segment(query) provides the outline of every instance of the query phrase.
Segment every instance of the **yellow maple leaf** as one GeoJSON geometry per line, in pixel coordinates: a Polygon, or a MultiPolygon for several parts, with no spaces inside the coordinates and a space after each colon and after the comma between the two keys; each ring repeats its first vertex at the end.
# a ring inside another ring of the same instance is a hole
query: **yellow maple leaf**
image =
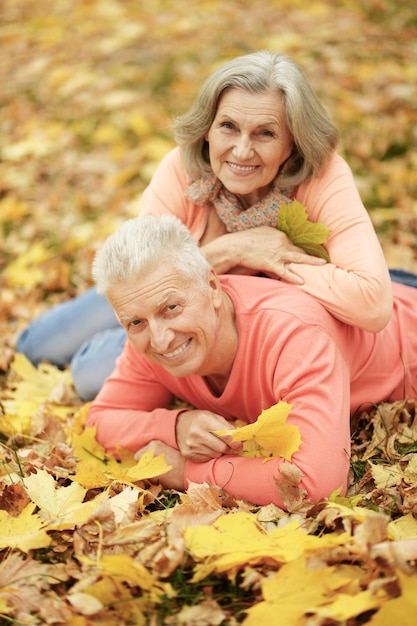
{"type": "Polygon", "coordinates": [[[289,461],[294,453],[298,450],[302,442],[298,427],[293,425],[287,425],[286,421],[292,405],[285,402],[278,402],[277,404],[263,411],[255,423],[236,428],[234,431],[222,430],[216,431],[216,435],[223,436],[229,435],[234,442],[246,442],[239,455],[249,457],[282,457],[289,461]]]}
{"type": "Polygon", "coordinates": [[[79,560],[89,565],[93,565],[99,569],[103,576],[107,576],[113,578],[118,582],[124,582],[137,586],[146,591],[150,592],[154,601],[158,601],[158,598],[163,594],[169,597],[174,595],[171,585],[168,583],[162,583],[158,580],[157,576],[148,571],[145,566],[135,560],[129,555],[125,553],[119,554],[103,554],[100,559],[94,561],[86,557],[78,557],[79,560]]]}
{"type": "Polygon", "coordinates": [[[297,520],[293,521],[284,528],[279,528],[270,533],[266,532],[253,514],[244,512],[237,513],[221,516],[210,525],[192,526],[184,528],[184,537],[187,549],[195,560],[204,562],[203,567],[197,567],[192,583],[215,571],[220,573],[233,572],[246,565],[272,561],[282,563],[295,559],[302,554],[305,548],[304,543],[306,536],[297,520]]]}
{"type": "MultiPolygon", "coordinates": [[[[115,578],[105,577],[100,580],[94,581],[94,583],[84,588],[84,591],[98,599],[103,605],[109,605],[114,602],[118,602],[118,618],[125,613],[129,614],[125,617],[129,617],[132,607],[129,601],[143,609],[145,608],[145,602],[140,598],[132,596],[128,588],[124,585],[122,581],[115,578]],[[127,612],[125,610],[127,606],[127,612]]],[[[137,624],[145,624],[144,618],[142,621],[131,622],[137,624]]],[[[140,612],[138,617],[142,617],[141,612],[140,612]]]]}
{"type": "Polygon", "coordinates": [[[137,585],[143,589],[148,590],[157,582],[157,578],[144,567],[141,563],[134,561],[130,555],[123,553],[115,555],[103,555],[98,561],[93,562],[101,571],[103,575],[115,577],[117,579],[137,585]]]}
{"type": "Polygon", "coordinates": [[[81,434],[74,434],[72,438],[72,444],[74,448],[74,452],[78,459],[77,470],[72,479],[89,489],[108,486],[112,481],[116,480],[127,485],[133,486],[136,481],[150,479],[165,473],[172,468],[165,462],[164,455],[155,456],[150,449],[140,457],[139,461],[135,461],[133,452],[121,448],[117,449],[117,459],[112,454],[108,454],[95,438],[96,427],[86,428],[81,434]]]}
{"type": "Polygon", "coordinates": [[[340,496],[341,490],[342,492],[342,487],[339,487],[331,493],[331,494],[328,498],[328,504],[333,502],[353,510],[354,506],[355,508],[359,502],[364,498],[364,494],[357,494],[353,496],[347,497],[349,496],[340,496]]]}
{"type": "Polygon", "coordinates": [[[300,521],[295,519],[284,527],[278,527],[268,532],[262,527],[254,514],[246,512],[238,512],[223,515],[209,525],[189,526],[184,529],[184,537],[188,551],[195,560],[200,563],[195,569],[195,573],[191,582],[195,582],[200,580],[214,572],[232,574],[247,565],[256,565],[262,563],[284,563],[292,561],[304,554],[308,557],[321,552],[326,549],[346,544],[352,540],[350,533],[332,534],[321,536],[313,536],[306,533],[300,521]]]}
{"type": "Polygon", "coordinates": [[[324,224],[312,222],[308,219],[306,208],[299,201],[295,200],[293,202],[280,208],[277,225],[278,229],[285,233],[292,242],[309,254],[323,258],[330,262],[329,254],[323,244],[326,242],[330,231],[324,224]]]}
{"type": "Polygon", "coordinates": [[[370,619],[369,624],[372,626],[391,626],[394,624],[398,624],[402,626],[415,626],[417,610],[416,577],[407,575],[398,570],[397,576],[401,587],[401,596],[388,600],[384,602],[378,612],[370,619]]]}
{"type": "Polygon", "coordinates": [[[352,595],[343,593],[338,594],[330,603],[323,604],[323,606],[313,607],[308,607],[308,612],[317,616],[320,620],[333,622],[342,624],[349,623],[349,620],[380,606],[384,598],[383,594],[377,594],[371,593],[368,589],[352,595]]]}
{"type": "Polygon", "coordinates": [[[36,507],[35,503],[29,503],[18,517],[10,516],[5,510],[0,510],[0,525],[1,529],[0,540],[0,549],[7,548],[16,548],[26,552],[30,550],[44,548],[50,545],[51,539],[45,529],[45,522],[37,515],[33,514],[36,507]]]}
{"type": "Polygon", "coordinates": [[[398,540],[417,539],[417,521],[411,512],[391,521],[388,523],[387,530],[388,537],[396,541],[398,540]]]}
{"type": "Polygon", "coordinates": [[[102,464],[106,465],[108,461],[108,456],[103,446],[96,440],[96,426],[92,427],[82,428],[80,432],[73,432],[71,438],[71,444],[74,450],[74,452],[79,462],[85,462],[90,463],[94,460],[101,464],[100,467],[102,470],[102,464]]]}
{"type": "Polygon", "coordinates": [[[149,479],[165,473],[173,468],[165,462],[164,454],[154,456],[153,450],[149,450],[142,454],[138,462],[127,471],[127,477],[135,481],[149,479]]]}
{"type": "Polygon", "coordinates": [[[14,384],[20,391],[22,395],[31,395],[38,399],[43,400],[47,399],[50,394],[58,384],[72,385],[72,378],[69,370],[60,370],[55,366],[45,363],[40,364],[38,368],[34,367],[25,355],[18,352],[10,366],[13,371],[20,376],[22,380],[14,384]]]}
{"type": "MultiPolygon", "coordinates": [[[[277,615],[280,615],[280,623],[287,624],[301,624],[303,616],[308,612],[316,612],[316,607],[320,607],[331,600],[331,594],[350,585],[352,581],[361,577],[361,567],[347,569],[339,566],[334,566],[311,570],[307,569],[304,554],[301,557],[292,562],[284,564],[274,576],[266,578],[262,583],[262,589],[263,601],[253,606],[247,610],[248,616],[243,622],[243,626],[257,626],[261,624],[275,624],[277,615]]],[[[358,596],[350,596],[352,604],[358,596]]]]}
{"type": "Polygon", "coordinates": [[[371,469],[372,476],[375,482],[377,488],[384,489],[398,485],[401,481],[403,477],[403,472],[399,464],[397,463],[384,466],[382,464],[369,462],[371,469]]]}
{"type": "MultiPolygon", "coordinates": [[[[32,417],[40,405],[48,401],[53,391],[59,386],[72,386],[72,378],[69,370],[62,371],[49,364],[40,364],[36,369],[24,354],[16,353],[10,367],[21,379],[13,382],[12,387],[8,391],[8,398],[1,402],[6,415],[0,417],[2,431],[9,435],[17,432],[27,434],[30,430],[32,417]]],[[[64,418],[69,412],[73,413],[75,407],[69,406],[55,405],[51,401],[50,410],[56,417],[64,418]]]]}
{"type": "Polygon", "coordinates": [[[83,501],[87,490],[79,484],[75,482],[66,487],[59,487],[54,479],[49,473],[44,470],[38,470],[37,473],[32,474],[24,479],[25,488],[29,496],[32,500],[39,508],[43,514],[45,514],[54,522],[58,521],[58,525],[60,529],[72,529],[75,525],[85,523],[94,510],[97,508],[99,501],[104,495],[100,494],[95,499],[84,503],[83,501]]]}

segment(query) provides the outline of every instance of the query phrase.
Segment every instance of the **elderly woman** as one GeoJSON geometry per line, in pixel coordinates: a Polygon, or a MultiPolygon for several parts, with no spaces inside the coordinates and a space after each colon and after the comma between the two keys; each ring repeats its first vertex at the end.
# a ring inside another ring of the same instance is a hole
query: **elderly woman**
{"type": "MultiPolygon", "coordinates": [[[[349,166],[336,151],[338,133],[299,66],[288,57],[268,51],[260,51],[238,57],[221,65],[206,81],[189,111],[174,122],[174,132],[178,145],[161,162],[143,196],[140,215],[174,214],[183,222],[199,242],[209,262],[218,273],[259,273],[293,283],[314,297],[337,319],[368,331],[378,332],[388,324],[392,310],[392,287],[384,256],[367,212],[362,203],[349,166]],[[330,232],[326,245],[330,263],[309,255],[294,245],[276,226],[280,207],[296,199],[306,207],[309,220],[324,223],[330,232]]],[[[80,297],[58,306],[33,322],[20,336],[16,347],[35,363],[45,359],[60,366],[71,365],[75,387],[83,400],[92,399],[113,369],[126,337],[108,304],[93,289],[80,297]]]]}

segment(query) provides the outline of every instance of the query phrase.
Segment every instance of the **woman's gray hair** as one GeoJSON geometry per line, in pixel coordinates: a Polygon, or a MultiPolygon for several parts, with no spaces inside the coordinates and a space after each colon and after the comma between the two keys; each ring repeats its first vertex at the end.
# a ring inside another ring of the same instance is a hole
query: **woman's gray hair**
{"type": "Polygon", "coordinates": [[[325,165],[337,145],[339,138],[338,130],[329,117],[300,67],[289,57],[269,51],[258,51],[237,57],[221,65],[205,82],[188,112],[173,121],[174,137],[182,149],[185,168],[192,179],[211,172],[208,144],[205,138],[215,117],[221,96],[227,88],[237,88],[252,93],[277,91],[283,94],[287,125],[294,142],[293,151],[280,178],[282,188],[297,185],[316,175],[325,165]]]}
{"type": "Polygon", "coordinates": [[[123,223],[113,234],[108,237],[96,254],[93,262],[92,273],[98,292],[105,295],[112,286],[137,278],[160,264],[175,268],[182,276],[194,280],[202,292],[208,288],[207,277],[211,267],[188,229],[178,218],[168,215],[161,216],[146,216],[130,219],[123,223]]]}

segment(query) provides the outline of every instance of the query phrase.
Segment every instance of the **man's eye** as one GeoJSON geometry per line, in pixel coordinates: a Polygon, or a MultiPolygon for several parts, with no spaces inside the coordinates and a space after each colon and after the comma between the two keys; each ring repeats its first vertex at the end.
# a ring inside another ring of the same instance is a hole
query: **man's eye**
{"type": "Polygon", "coordinates": [[[142,324],[141,320],[134,320],[129,322],[128,328],[138,328],[142,324]]]}

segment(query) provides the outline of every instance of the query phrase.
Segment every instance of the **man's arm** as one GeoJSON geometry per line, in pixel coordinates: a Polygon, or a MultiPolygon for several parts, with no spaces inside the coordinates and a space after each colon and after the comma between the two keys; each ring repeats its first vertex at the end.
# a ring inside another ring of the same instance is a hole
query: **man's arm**
{"type": "MultiPolygon", "coordinates": [[[[262,396],[263,409],[283,399],[292,406],[287,422],[299,428],[303,443],[290,462],[304,474],[301,486],[314,501],[327,496],[335,489],[346,486],[349,464],[350,436],[350,393],[349,370],[338,346],[323,327],[308,323],[304,318],[300,321],[296,316],[287,316],[278,326],[273,321],[281,314],[274,310],[263,325],[268,328],[268,335],[276,338],[265,344],[264,352],[260,352],[258,343],[253,348],[258,354],[257,360],[245,350],[247,365],[242,364],[239,374],[239,387],[245,394],[258,394],[263,386],[270,388],[270,396],[262,396]]],[[[168,408],[173,394],[156,380],[152,369],[143,358],[129,362],[129,353],[134,350],[128,345],[118,363],[115,374],[108,380],[92,406],[88,425],[97,424],[97,439],[110,451],[118,444],[135,452],[139,451],[153,441],[160,441],[179,454],[176,428],[178,415],[188,415],[179,409],[173,411],[168,408]]],[[[283,507],[276,485],[284,459],[278,458],[270,460],[244,458],[228,453],[204,462],[186,459],[186,445],[182,444],[181,464],[176,466],[175,484],[187,489],[189,481],[216,485],[231,494],[257,504],[275,503],[283,507]]],[[[170,474],[159,477],[163,485],[170,486],[170,474]]],[[[323,326],[338,325],[326,315],[323,326]]],[[[239,401],[233,393],[233,404],[239,401]]]]}
{"type": "Polygon", "coordinates": [[[109,452],[114,452],[117,445],[136,452],[154,440],[159,440],[173,448],[180,450],[184,458],[199,462],[213,458],[217,458],[231,449],[239,449],[240,445],[235,443],[229,446],[226,438],[219,438],[213,432],[220,429],[232,430],[233,426],[223,416],[208,410],[196,409],[170,408],[174,395],[156,376],[154,371],[145,358],[138,354],[128,342],[117,362],[116,369],[107,380],[90,408],[87,426],[97,426],[96,438],[109,452]]]}
{"type": "MultiPolygon", "coordinates": [[[[300,486],[314,502],[329,495],[337,488],[346,489],[349,467],[350,441],[350,376],[348,367],[338,344],[322,327],[296,323],[289,331],[279,350],[279,355],[270,352],[269,358],[277,363],[274,372],[271,368],[269,375],[275,377],[270,384],[275,390],[275,402],[285,401],[292,405],[287,423],[298,427],[302,441],[300,448],[292,457],[291,464],[299,470],[303,476],[300,486]]],[[[260,458],[250,459],[228,454],[205,463],[197,463],[187,460],[184,470],[184,487],[190,482],[215,484],[230,494],[261,505],[273,502],[279,506],[285,506],[278,492],[276,482],[281,479],[280,467],[288,462],[281,457],[265,461],[260,458]]],[[[241,388],[260,386],[261,380],[254,381],[248,367],[248,373],[242,372],[241,388]]],[[[258,361],[258,367],[266,369],[266,352],[258,361]]],[[[329,326],[336,323],[329,320],[329,326]]]]}
{"type": "MultiPolygon", "coordinates": [[[[284,400],[292,406],[287,422],[299,428],[303,444],[293,456],[290,463],[282,458],[265,459],[259,458],[245,458],[228,453],[204,462],[187,461],[177,450],[177,463],[170,472],[157,478],[163,486],[186,490],[189,482],[206,483],[217,486],[235,497],[244,499],[255,504],[264,505],[272,502],[285,509],[285,504],[277,487],[281,480],[281,467],[290,464],[301,472],[302,478],[299,487],[314,501],[327,497],[338,488],[346,489],[349,466],[350,438],[350,414],[349,407],[350,389],[348,368],[339,349],[331,337],[322,328],[306,325],[288,340],[280,355],[280,367],[276,367],[276,401],[284,400]]],[[[151,443],[157,453],[164,453],[169,458],[173,458],[165,444],[157,441],[151,443]]]]}
{"type": "Polygon", "coordinates": [[[144,358],[140,358],[128,342],[117,361],[115,370],[105,383],[90,408],[86,427],[96,426],[96,439],[108,452],[114,452],[117,445],[134,452],[146,445],[153,439],[160,439],[172,447],[176,447],[176,438],[175,429],[177,416],[182,409],[169,409],[174,394],[155,378],[152,369],[144,358]]]}

